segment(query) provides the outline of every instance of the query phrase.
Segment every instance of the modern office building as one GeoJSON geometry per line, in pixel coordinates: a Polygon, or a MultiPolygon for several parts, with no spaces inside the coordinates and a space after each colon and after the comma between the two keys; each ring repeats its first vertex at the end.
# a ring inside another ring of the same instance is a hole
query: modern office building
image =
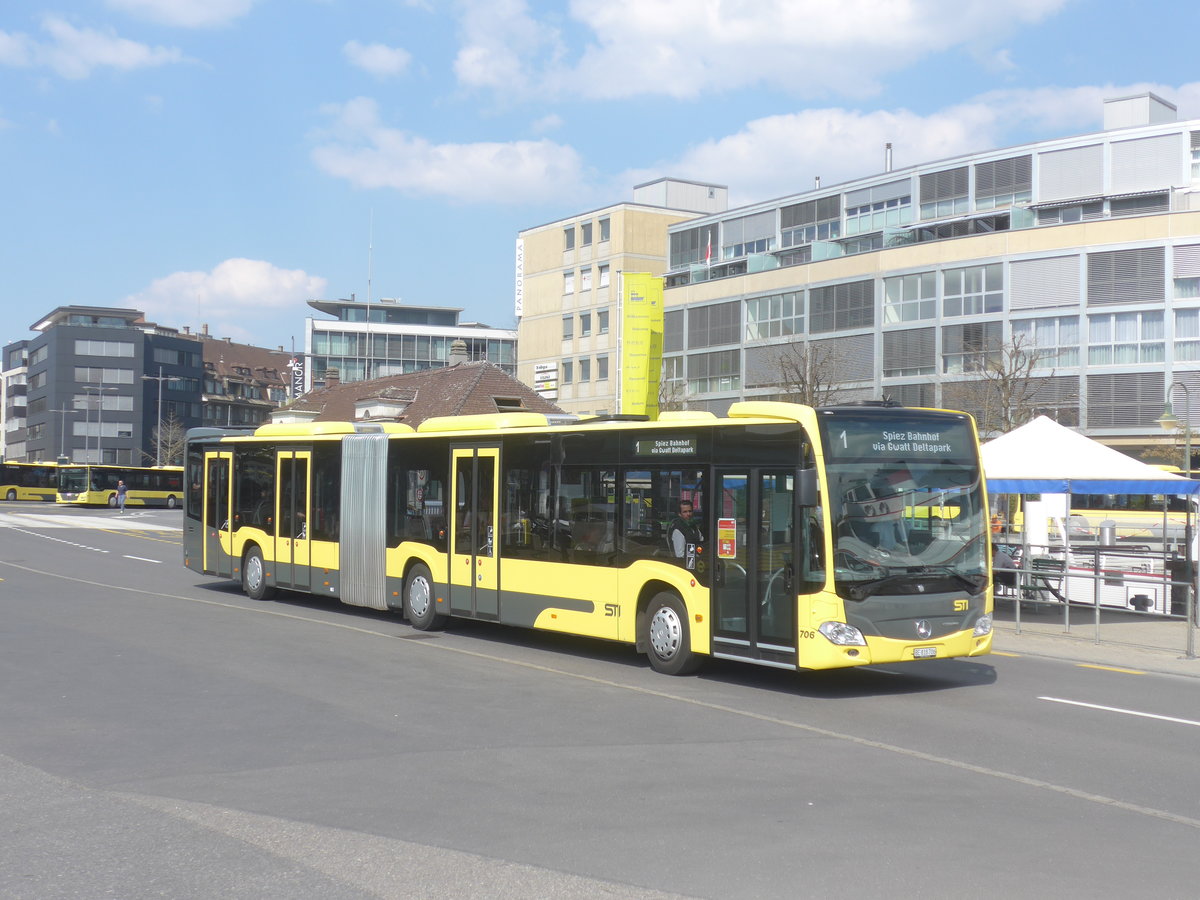
{"type": "Polygon", "coordinates": [[[24,367],[26,399],[23,420],[15,407],[6,410],[5,434],[24,434],[21,454],[11,453],[10,459],[51,460],[63,456],[72,461],[138,465],[154,463],[154,433],[159,422],[174,414],[184,426],[200,424],[201,352],[196,342],[171,329],[145,322],[139,310],[100,307],[66,306],[57,308],[29,327],[38,336],[4,347],[5,382],[24,367]]]}
{"type": "Polygon", "coordinates": [[[410,305],[386,298],[371,302],[356,301],[353,296],[348,300],[309,300],[309,307],[334,317],[330,319],[308,317],[306,323],[304,390],[322,387],[326,370],[337,369],[341,383],[367,380],[446,366],[452,344],[457,338],[465,341],[470,360],[488,360],[510,374],[516,374],[516,330],[494,328],[477,323],[460,323],[461,308],[410,305]]]}
{"type": "Polygon", "coordinates": [[[1019,401],[1112,445],[1177,441],[1158,425],[1168,401],[1189,434],[1200,416],[1200,120],[1178,122],[1174,106],[1151,93],[1106,101],[1103,131],[893,169],[882,146],[880,174],[669,225],[665,299],[664,369],[671,387],[691,407],[722,411],[735,399],[790,396],[791,380],[782,356],[798,345],[807,364],[826,366],[847,400],[890,397],[910,405],[961,405],[994,424],[996,411],[984,409],[979,384],[1016,348],[1033,356],[1019,401]]]}
{"type": "Polygon", "coordinates": [[[61,306],[30,327],[39,336],[6,345],[2,358],[4,458],[11,460],[52,460],[64,455],[69,461],[140,465],[162,463],[163,446],[177,444],[186,428],[201,425],[253,427],[268,420],[272,411],[287,401],[289,354],[210,337],[205,328],[199,335],[144,321],[142,311],[122,308],[61,306]],[[161,422],[163,427],[161,446],[156,437],[161,422]]]}
{"type": "Polygon", "coordinates": [[[729,206],[726,187],[666,178],[634,187],[634,199],[521,231],[516,245],[516,308],[520,354],[517,377],[568,412],[602,414],[616,411],[617,393],[620,274],[630,271],[661,275],[667,267],[667,226],[723,211],[729,206]]]}

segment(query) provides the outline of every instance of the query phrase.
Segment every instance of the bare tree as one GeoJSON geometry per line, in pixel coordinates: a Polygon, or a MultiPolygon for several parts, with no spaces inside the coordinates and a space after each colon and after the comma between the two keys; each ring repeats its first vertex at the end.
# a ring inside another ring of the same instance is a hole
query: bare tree
{"type": "Polygon", "coordinates": [[[164,465],[183,465],[186,440],[186,429],[174,413],[170,412],[167,418],[154,428],[152,444],[156,453],[141,452],[149,464],[158,463],[164,465]]]}
{"type": "Polygon", "coordinates": [[[682,357],[672,357],[663,360],[662,369],[658,387],[658,403],[660,412],[683,410],[688,409],[688,393],[687,384],[683,369],[684,361],[682,357]]]}
{"type": "Polygon", "coordinates": [[[772,359],[773,364],[772,379],[781,387],[781,392],[786,400],[815,407],[834,404],[841,398],[846,380],[845,367],[829,343],[796,341],[777,346],[772,359]]]}
{"type": "Polygon", "coordinates": [[[967,361],[974,363],[975,379],[943,383],[943,406],[962,409],[976,416],[981,435],[1005,433],[1031,420],[1041,412],[1038,402],[1040,388],[1045,379],[1053,376],[1053,370],[1034,373],[1040,366],[1045,354],[1022,333],[992,352],[982,352],[967,361]]]}

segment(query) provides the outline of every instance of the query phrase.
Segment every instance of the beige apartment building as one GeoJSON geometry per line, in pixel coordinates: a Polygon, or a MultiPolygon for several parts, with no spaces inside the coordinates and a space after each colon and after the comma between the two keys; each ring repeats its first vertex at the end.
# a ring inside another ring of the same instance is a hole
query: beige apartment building
{"type": "Polygon", "coordinates": [[[670,225],[727,210],[727,187],[672,179],[662,179],[635,187],[633,201],[619,203],[521,231],[516,244],[516,304],[519,379],[569,413],[602,414],[616,412],[620,322],[619,285],[624,272],[646,272],[660,276],[667,268],[667,230],[670,225]]]}

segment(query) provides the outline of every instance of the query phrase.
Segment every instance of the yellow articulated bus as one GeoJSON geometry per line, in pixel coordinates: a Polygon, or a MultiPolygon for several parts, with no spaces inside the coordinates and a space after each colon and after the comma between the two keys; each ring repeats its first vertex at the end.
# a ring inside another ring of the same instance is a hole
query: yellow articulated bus
{"type": "Polygon", "coordinates": [[[118,505],[118,484],[123,480],[127,486],[126,503],[127,507],[164,507],[172,509],[182,505],[184,495],[183,486],[183,466],[141,467],[92,464],[68,464],[59,467],[59,485],[56,499],[58,503],[82,506],[106,506],[114,508],[118,505]]]}
{"type": "Polygon", "coordinates": [[[35,463],[13,462],[0,462],[0,497],[7,501],[54,501],[57,488],[57,475],[58,469],[55,463],[39,462],[35,463]]]}
{"type": "Polygon", "coordinates": [[[272,424],[251,433],[193,428],[187,439],[184,564],[197,572],[235,579],[252,599],[266,599],[280,588],[336,598],[348,604],[399,612],[417,629],[435,630],[460,617],[627,642],[667,675],[690,672],[709,656],[789,669],[822,669],[986,654],[992,643],[992,604],[986,498],[974,421],[967,414],[880,403],[817,408],[774,402],[740,402],[723,418],[696,412],[665,413],[656,422],[616,416],[554,424],[538,413],[433,418],[419,425],[350,423],[272,424]]]}

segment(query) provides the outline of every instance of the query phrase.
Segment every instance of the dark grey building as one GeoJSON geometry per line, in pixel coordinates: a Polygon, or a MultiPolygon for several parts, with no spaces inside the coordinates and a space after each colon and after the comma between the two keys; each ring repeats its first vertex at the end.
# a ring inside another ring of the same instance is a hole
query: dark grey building
{"type": "MultiPolygon", "coordinates": [[[[23,460],[53,460],[61,455],[75,462],[96,462],[142,466],[156,463],[155,433],[159,423],[174,419],[184,428],[201,424],[201,393],[204,375],[201,348],[195,339],[179,335],[178,331],[146,322],[140,310],[65,305],[56,309],[30,326],[39,336],[10,344],[4,350],[5,375],[24,367],[25,422],[5,421],[6,433],[23,436],[23,460]]],[[[9,446],[9,458],[17,458],[9,446]]]]}

